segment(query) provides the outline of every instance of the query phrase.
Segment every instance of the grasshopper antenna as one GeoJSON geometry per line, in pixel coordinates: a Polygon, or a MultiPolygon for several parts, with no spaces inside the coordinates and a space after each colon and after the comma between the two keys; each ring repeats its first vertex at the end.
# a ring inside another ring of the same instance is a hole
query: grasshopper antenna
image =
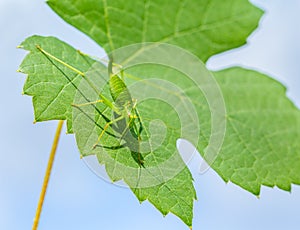
{"type": "Polygon", "coordinates": [[[111,76],[113,73],[112,69],[113,63],[113,58],[111,54],[109,56],[108,71],[109,76],[111,76]]]}

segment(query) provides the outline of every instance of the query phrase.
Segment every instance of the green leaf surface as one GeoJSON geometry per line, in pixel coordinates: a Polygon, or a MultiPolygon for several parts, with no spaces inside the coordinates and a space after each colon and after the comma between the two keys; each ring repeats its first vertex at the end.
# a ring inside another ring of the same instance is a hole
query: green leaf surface
{"type": "Polygon", "coordinates": [[[262,184],[271,187],[276,186],[284,190],[291,191],[291,184],[300,184],[300,111],[286,96],[286,90],[284,86],[278,82],[264,75],[257,72],[240,68],[232,68],[215,73],[216,78],[221,87],[225,100],[227,112],[227,127],[225,139],[220,153],[212,166],[225,181],[230,181],[255,194],[258,195],[262,184]]]}
{"type": "Polygon", "coordinates": [[[54,37],[49,37],[33,36],[26,39],[19,47],[29,51],[30,52],[23,61],[19,68],[19,71],[28,75],[28,76],[23,88],[23,93],[30,96],[33,96],[33,101],[35,120],[37,122],[52,120],[67,120],[68,133],[72,133],[72,110],[71,103],[73,102],[76,88],[82,77],[65,67],[60,65],[57,69],[57,62],[53,60],[49,60],[46,56],[37,49],[38,45],[55,56],[84,72],[90,68],[90,67],[95,61],[87,56],[81,54],[75,49],[54,37]]]}
{"type": "Polygon", "coordinates": [[[246,39],[249,35],[257,26],[259,20],[263,12],[259,9],[250,4],[248,0],[229,0],[225,1],[215,0],[174,0],[170,1],[154,0],[134,1],[130,2],[123,0],[87,0],[83,1],[73,0],[48,0],[47,2],[54,11],[67,22],[75,27],[90,37],[109,53],[114,50],[132,44],[144,42],[154,42],[167,43],[179,46],[193,53],[205,62],[210,56],[245,44],[246,39]]]}
{"type": "MultiPolygon", "coordinates": [[[[224,133],[224,141],[219,153],[213,160],[211,166],[226,182],[230,181],[256,195],[260,194],[261,185],[272,187],[276,186],[282,190],[291,191],[291,184],[300,184],[300,111],[286,96],[286,89],[282,84],[271,78],[256,71],[244,69],[239,67],[235,67],[213,73],[222,92],[226,109],[226,130],[224,133]]],[[[148,67],[145,66],[141,69],[137,69],[130,71],[135,75],[147,78],[160,76],[161,79],[165,79],[178,85],[188,98],[190,98],[199,115],[200,128],[199,139],[198,143],[192,142],[197,148],[201,155],[206,159],[208,141],[212,133],[211,126],[211,109],[206,97],[203,93],[199,92],[193,82],[188,80],[181,72],[167,70],[163,67],[154,66],[148,67]]],[[[180,136],[190,141],[192,136],[180,136]]]]}

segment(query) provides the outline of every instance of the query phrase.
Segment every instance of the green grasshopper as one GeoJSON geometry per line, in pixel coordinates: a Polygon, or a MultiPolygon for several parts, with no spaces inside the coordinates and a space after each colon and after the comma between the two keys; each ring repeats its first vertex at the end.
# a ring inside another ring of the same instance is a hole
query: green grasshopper
{"type": "MultiPolygon", "coordinates": [[[[107,128],[112,127],[121,134],[120,139],[125,141],[128,145],[124,145],[132,149],[134,149],[129,146],[134,145],[135,150],[131,150],[133,157],[140,167],[143,166],[144,168],[144,160],[141,154],[137,151],[138,147],[136,147],[139,143],[141,139],[141,134],[143,127],[140,116],[138,112],[136,107],[137,101],[132,98],[130,93],[126,85],[123,80],[123,70],[120,71],[121,76],[114,74],[112,70],[113,64],[112,58],[110,58],[108,65],[108,71],[109,79],[108,84],[110,93],[113,101],[105,97],[103,94],[99,93],[100,100],[99,100],[78,105],[71,105],[78,108],[82,106],[93,105],[98,103],[102,103],[112,110],[114,118],[110,120],[105,117],[106,123],[98,137],[97,141],[92,148],[104,147],[98,144],[105,133],[107,133],[107,128]]],[[[41,48],[38,44],[37,49],[42,53],[49,59],[54,60],[78,74],[88,81],[88,79],[84,73],[41,48]]],[[[117,147],[109,147],[113,149],[117,149],[117,147]]],[[[100,116],[104,116],[101,112],[100,116]]],[[[80,51],[78,52],[82,55],[80,51]]]]}

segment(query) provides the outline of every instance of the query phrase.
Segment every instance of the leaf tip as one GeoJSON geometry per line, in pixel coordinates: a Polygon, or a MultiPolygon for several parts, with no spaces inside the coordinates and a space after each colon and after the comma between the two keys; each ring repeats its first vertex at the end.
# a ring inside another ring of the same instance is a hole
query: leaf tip
{"type": "Polygon", "coordinates": [[[23,45],[19,45],[15,48],[19,49],[23,49],[25,47],[23,45]]]}
{"type": "Polygon", "coordinates": [[[33,124],[36,124],[37,122],[34,118],[33,124]]]}

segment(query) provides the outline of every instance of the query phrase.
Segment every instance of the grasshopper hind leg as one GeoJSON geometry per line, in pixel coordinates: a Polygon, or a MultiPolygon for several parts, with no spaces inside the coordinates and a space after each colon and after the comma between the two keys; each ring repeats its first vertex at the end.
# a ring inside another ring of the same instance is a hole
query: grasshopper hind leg
{"type": "Polygon", "coordinates": [[[98,137],[97,141],[96,142],[93,146],[92,149],[95,149],[98,145],[98,144],[100,141],[102,137],[107,130],[112,124],[116,123],[121,120],[125,118],[122,116],[121,116],[117,118],[108,122],[107,122],[102,131],[98,137]]]}

